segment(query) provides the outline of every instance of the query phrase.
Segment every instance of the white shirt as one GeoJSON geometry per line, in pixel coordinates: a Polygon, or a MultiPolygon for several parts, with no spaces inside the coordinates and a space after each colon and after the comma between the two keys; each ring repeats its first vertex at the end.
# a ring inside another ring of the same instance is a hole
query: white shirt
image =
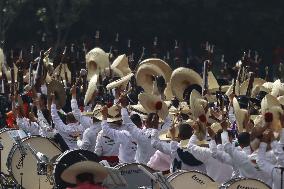
{"type": "Polygon", "coordinates": [[[27,133],[27,134],[34,135],[39,135],[39,125],[35,122],[30,122],[30,120],[29,119],[25,117],[21,118],[17,117],[16,122],[19,128],[20,129],[21,129],[27,133]]]}
{"type": "Polygon", "coordinates": [[[55,104],[52,104],[51,107],[51,114],[53,122],[54,122],[55,128],[59,133],[62,137],[70,149],[70,150],[79,148],[78,147],[77,144],[77,139],[76,135],[78,134],[82,134],[83,130],[83,127],[78,123],[72,123],[67,125],[63,123],[63,122],[59,116],[55,104]]]}
{"type": "MultiPolygon", "coordinates": [[[[219,161],[213,158],[213,154],[211,150],[208,148],[198,146],[196,143],[198,140],[196,136],[197,135],[192,135],[191,139],[188,145],[188,151],[197,159],[205,164],[206,168],[207,174],[217,182],[219,183],[223,183],[229,180],[230,180],[233,171],[232,166],[222,163],[219,161]]],[[[215,141],[211,140],[209,144],[209,146],[214,145],[216,145],[215,141]]]]}
{"type": "Polygon", "coordinates": [[[135,156],[137,148],[137,145],[135,141],[127,130],[120,130],[114,129],[110,127],[106,120],[103,120],[102,123],[102,129],[104,133],[114,139],[114,141],[118,144],[120,144],[119,151],[119,159],[120,163],[134,163],[135,161],[135,156]]]}
{"type": "Polygon", "coordinates": [[[95,124],[94,124],[89,128],[86,129],[83,134],[82,139],[77,141],[77,144],[80,149],[87,150],[94,152],[95,150],[96,142],[98,134],[101,130],[101,123],[99,122],[95,124]]]}
{"type": "Polygon", "coordinates": [[[83,116],[78,106],[77,101],[77,100],[72,98],[71,103],[72,112],[76,120],[80,122],[80,123],[84,128],[85,129],[86,129],[94,125],[93,123],[93,119],[92,118],[87,116],[83,116]]]}
{"type": "Polygon", "coordinates": [[[47,121],[44,116],[41,110],[38,109],[37,112],[39,129],[39,134],[44,137],[49,137],[50,135],[51,132],[52,134],[52,128],[47,121]]]}

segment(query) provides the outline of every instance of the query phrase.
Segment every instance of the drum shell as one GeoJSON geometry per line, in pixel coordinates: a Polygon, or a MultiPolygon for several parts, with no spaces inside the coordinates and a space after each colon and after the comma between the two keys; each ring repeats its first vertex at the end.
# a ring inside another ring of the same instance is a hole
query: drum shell
{"type": "Polygon", "coordinates": [[[235,178],[228,181],[220,186],[220,189],[232,189],[245,188],[249,188],[266,189],[271,189],[268,185],[261,181],[256,179],[246,178],[235,178]]]}
{"type": "MultiPolygon", "coordinates": [[[[34,189],[38,189],[40,184],[42,188],[49,189],[53,188],[53,183],[50,183],[50,181],[53,181],[52,175],[49,175],[49,180],[46,175],[37,175],[37,160],[29,150],[26,150],[27,154],[24,159],[23,168],[19,166],[21,155],[17,145],[14,145],[9,154],[7,161],[7,166],[9,170],[10,176],[20,185],[22,181],[22,186],[25,188],[34,189]],[[23,174],[21,177],[21,172],[23,174]]],[[[32,136],[21,139],[23,144],[28,144],[38,152],[45,154],[51,160],[53,157],[62,153],[59,147],[53,142],[49,139],[44,137],[38,136],[32,136]]]]}
{"type": "Polygon", "coordinates": [[[53,175],[54,175],[55,187],[57,189],[64,189],[67,187],[74,187],[74,185],[64,182],[60,177],[60,176],[65,169],[71,165],[77,162],[88,160],[92,161],[99,162],[99,160],[98,156],[94,153],[90,151],[86,150],[68,150],[61,154],[56,160],[54,164],[53,175]]]}

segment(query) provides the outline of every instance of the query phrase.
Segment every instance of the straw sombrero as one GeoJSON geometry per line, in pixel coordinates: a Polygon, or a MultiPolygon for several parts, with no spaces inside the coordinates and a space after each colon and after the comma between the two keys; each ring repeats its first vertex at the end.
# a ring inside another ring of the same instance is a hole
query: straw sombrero
{"type": "MultiPolygon", "coordinates": [[[[108,113],[107,122],[111,123],[114,122],[122,120],[122,118],[120,112],[120,108],[116,105],[114,105],[109,108],[108,109],[108,113]]],[[[97,109],[99,108],[95,109],[94,108],[93,115],[96,119],[103,121],[103,117],[101,113],[101,109],[97,109]]]]}
{"type": "Polygon", "coordinates": [[[94,93],[97,89],[97,87],[98,75],[93,75],[90,81],[89,80],[88,88],[85,95],[84,104],[87,105],[90,101],[94,93]]]}
{"type": "Polygon", "coordinates": [[[172,83],[168,82],[166,87],[164,91],[165,99],[166,100],[170,100],[174,97],[171,89],[171,84],[172,83]]]}
{"type": "Polygon", "coordinates": [[[279,79],[277,80],[273,83],[272,92],[271,90],[271,95],[275,96],[276,97],[280,96],[284,94],[284,86],[279,79]]]}
{"type": "Polygon", "coordinates": [[[100,164],[94,161],[80,161],[82,162],[78,162],[68,167],[63,171],[61,175],[61,179],[65,182],[71,184],[76,184],[76,176],[83,173],[90,173],[94,175],[94,182],[96,183],[100,183],[104,181],[104,179],[106,179],[108,175],[108,172],[106,168],[100,164]]]}
{"type": "Polygon", "coordinates": [[[143,107],[147,112],[148,113],[157,113],[159,117],[160,118],[164,120],[167,116],[169,112],[168,109],[168,107],[166,103],[160,99],[160,97],[150,94],[144,93],[140,93],[138,97],[139,101],[143,107]]]}
{"type": "Polygon", "coordinates": [[[106,86],[107,90],[108,90],[119,87],[120,86],[124,86],[125,89],[125,85],[126,86],[128,82],[134,74],[132,73],[129,74],[121,78],[110,83],[106,86]]]}
{"type": "Polygon", "coordinates": [[[88,71],[87,80],[89,81],[94,74],[98,73],[103,70],[109,66],[109,55],[108,53],[104,53],[106,52],[100,48],[97,48],[97,47],[93,49],[86,54],[86,67],[88,71]],[[92,65],[90,65],[95,63],[97,67],[97,69],[93,69],[92,65]],[[91,63],[92,62],[94,63],[91,63]]]}
{"type": "Polygon", "coordinates": [[[161,68],[156,65],[152,64],[144,64],[140,65],[137,71],[136,75],[136,79],[137,85],[142,87],[146,93],[152,93],[153,87],[153,76],[161,76],[164,78],[165,78],[165,74],[161,68]]]}
{"type": "Polygon", "coordinates": [[[280,102],[277,100],[278,99],[270,94],[268,94],[262,99],[261,104],[261,114],[264,116],[266,112],[271,112],[273,115],[272,127],[273,131],[278,132],[280,132],[282,128],[280,121],[280,119],[279,114],[283,114],[283,111],[280,102]]]}
{"type": "Polygon", "coordinates": [[[160,68],[162,72],[163,72],[165,77],[164,78],[166,82],[169,82],[171,77],[172,71],[171,67],[164,61],[160,59],[156,58],[148,58],[150,59],[146,59],[142,61],[139,65],[139,67],[144,64],[147,64],[154,65],[160,68]]]}
{"type": "MultiPolygon", "coordinates": [[[[232,83],[228,89],[227,90],[225,94],[228,96],[230,96],[233,92],[234,85],[233,82],[232,83]]],[[[236,95],[239,95],[240,93],[240,87],[238,79],[237,81],[236,79],[235,90],[236,95]]]]}
{"type": "MultiPolygon", "coordinates": [[[[241,84],[240,89],[240,95],[244,95],[246,94],[249,82],[249,79],[246,80],[241,84]]],[[[262,86],[266,81],[260,78],[254,78],[253,87],[251,88],[254,88],[256,86],[262,86]]]]}
{"type": "Polygon", "coordinates": [[[271,92],[273,87],[273,83],[271,82],[265,82],[262,86],[269,90],[271,92]]]}
{"type": "Polygon", "coordinates": [[[284,105],[284,96],[281,96],[277,97],[277,99],[281,105],[284,105]]]}
{"type": "Polygon", "coordinates": [[[233,100],[233,106],[236,119],[236,121],[239,132],[242,132],[244,128],[243,122],[244,122],[246,115],[248,115],[248,111],[244,109],[241,109],[238,101],[237,98],[234,97],[233,100]]]}
{"type": "Polygon", "coordinates": [[[136,104],[138,105],[130,105],[130,108],[131,110],[140,114],[147,115],[148,113],[140,103],[136,104]]]}
{"type": "Polygon", "coordinates": [[[60,81],[56,80],[53,80],[48,84],[47,89],[47,96],[50,97],[53,92],[55,96],[56,105],[57,109],[60,109],[65,105],[66,101],[66,94],[64,86],[60,81]]]}
{"type": "Polygon", "coordinates": [[[196,84],[200,86],[201,88],[202,84],[202,79],[200,75],[196,72],[194,70],[187,68],[182,67],[175,69],[172,74],[170,82],[171,82],[171,87],[173,95],[177,97],[180,101],[183,101],[184,99],[184,93],[185,89],[189,87],[191,85],[196,84]]]}
{"type": "Polygon", "coordinates": [[[71,82],[71,72],[68,67],[67,64],[61,64],[63,65],[58,65],[55,69],[53,75],[54,77],[55,75],[55,79],[58,75],[64,80],[66,79],[65,77],[65,73],[66,71],[67,75],[68,82],[71,82]],[[61,71],[59,75],[60,68],[61,66],[61,71]]]}
{"type": "Polygon", "coordinates": [[[124,53],[123,55],[119,55],[113,62],[111,66],[112,68],[116,68],[120,70],[123,74],[124,76],[129,74],[131,73],[131,69],[129,67],[128,62],[128,58],[124,53]]]}

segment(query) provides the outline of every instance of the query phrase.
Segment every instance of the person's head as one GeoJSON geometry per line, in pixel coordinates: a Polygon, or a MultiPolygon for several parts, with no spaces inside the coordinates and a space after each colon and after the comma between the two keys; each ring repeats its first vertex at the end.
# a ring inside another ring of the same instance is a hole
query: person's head
{"type": "Polygon", "coordinates": [[[194,131],[192,127],[188,124],[184,123],[180,123],[182,124],[179,124],[178,129],[179,127],[179,132],[178,136],[180,140],[183,140],[190,139],[190,138],[192,135],[194,131]]]}
{"type": "MultiPolygon", "coordinates": [[[[220,128],[216,134],[215,139],[216,144],[222,144],[221,133],[222,135],[223,130],[221,129],[220,128]]],[[[234,138],[234,134],[231,130],[227,130],[229,138],[229,140],[231,143],[234,138]]]]}
{"type": "Polygon", "coordinates": [[[159,116],[155,113],[149,113],[145,123],[145,126],[148,128],[158,128],[159,122],[159,116]]]}
{"type": "Polygon", "coordinates": [[[237,138],[238,140],[239,145],[241,148],[248,147],[250,144],[250,134],[247,132],[243,132],[239,133],[237,138]]]}
{"type": "Polygon", "coordinates": [[[200,85],[196,84],[193,84],[191,85],[184,90],[183,97],[185,101],[189,103],[190,97],[191,92],[195,89],[196,90],[200,93],[202,93],[202,87],[200,85]]]}
{"type": "Polygon", "coordinates": [[[142,121],[139,115],[137,114],[132,114],[130,117],[130,118],[135,125],[139,128],[142,128],[142,121]]]}
{"type": "Polygon", "coordinates": [[[93,185],[94,181],[94,175],[91,173],[80,173],[82,174],[78,174],[76,177],[76,182],[77,184],[84,183],[92,183],[93,185]]]}
{"type": "Polygon", "coordinates": [[[66,124],[77,123],[77,121],[74,116],[72,112],[70,112],[66,114],[66,124]]]}

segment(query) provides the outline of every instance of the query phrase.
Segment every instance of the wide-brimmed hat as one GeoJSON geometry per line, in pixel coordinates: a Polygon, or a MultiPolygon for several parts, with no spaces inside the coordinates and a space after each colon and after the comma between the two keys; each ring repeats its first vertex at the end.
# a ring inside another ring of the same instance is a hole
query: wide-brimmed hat
{"type": "Polygon", "coordinates": [[[169,82],[168,82],[166,87],[164,91],[165,100],[170,100],[174,97],[172,91],[171,87],[171,83],[169,82]]]}
{"type": "Polygon", "coordinates": [[[119,69],[123,74],[124,76],[130,74],[131,72],[131,68],[130,70],[128,62],[128,58],[124,53],[123,55],[119,55],[113,62],[111,66],[111,67],[119,69]]]}
{"type": "Polygon", "coordinates": [[[100,48],[97,47],[93,49],[86,54],[86,67],[88,71],[87,80],[90,80],[93,75],[97,73],[97,74],[101,71],[102,71],[109,66],[109,55],[108,53],[104,53],[106,52],[100,48]],[[94,70],[90,62],[92,62],[96,64],[97,68],[98,69],[94,70]]]}
{"type": "MultiPolygon", "coordinates": [[[[232,83],[228,89],[227,90],[225,94],[228,96],[230,96],[233,92],[234,85],[233,82],[232,83]]],[[[239,95],[240,93],[240,85],[238,80],[236,80],[235,87],[235,91],[236,95],[239,95]]]]}
{"type": "Polygon", "coordinates": [[[262,86],[269,90],[271,93],[273,86],[273,82],[265,82],[265,84],[264,82],[262,86]]]}
{"type": "Polygon", "coordinates": [[[191,85],[196,84],[200,86],[202,86],[202,79],[200,75],[196,72],[194,70],[187,68],[182,67],[175,69],[172,74],[170,82],[171,82],[171,87],[173,95],[177,97],[180,101],[183,101],[184,95],[183,97],[185,89],[189,87],[191,85]]]}
{"type": "Polygon", "coordinates": [[[148,58],[150,59],[146,59],[142,61],[139,65],[139,67],[144,64],[149,64],[154,65],[160,68],[164,74],[165,77],[164,78],[166,82],[169,82],[171,77],[172,71],[171,67],[164,61],[160,59],[156,58],[148,58]]]}
{"type": "Polygon", "coordinates": [[[66,94],[64,86],[60,81],[56,80],[52,80],[47,86],[47,94],[49,98],[53,92],[55,96],[56,105],[57,109],[60,109],[65,105],[66,101],[66,94]]]}
{"type": "Polygon", "coordinates": [[[265,113],[269,112],[273,114],[273,120],[271,126],[274,132],[280,132],[282,128],[280,121],[280,119],[279,114],[283,114],[283,111],[280,102],[277,100],[278,99],[270,94],[268,94],[262,99],[261,104],[261,113],[264,117],[265,113]]]}
{"type": "Polygon", "coordinates": [[[97,87],[98,75],[93,75],[90,81],[89,80],[88,88],[85,95],[84,104],[87,105],[90,101],[94,93],[97,89],[97,87]]]}
{"type": "Polygon", "coordinates": [[[284,95],[284,84],[282,83],[281,82],[279,78],[278,80],[277,80],[273,83],[272,92],[271,90],[271,95],[272,95],[276,97],[283,95],[284,95]]]}
{"type": "Polygon", "coordinates": [[[124,88],[125,88],[128,82],[134,74],[133,73],[129,73],[129,74],[121,78],[110,83],[106,86],[107,90],[108,90],[122,86],[124,86],[124,88]]]}
{"type": "MultiPolygon", "coordinates": [[[[120,115],[120,110],[119,106],[115,105],[114,105],[109,108],[108,109],[107,122],[111,123],[114,122],[122,120],[121,113],[120,115]]],[[[99,106],[93,110],[93,116],[97,119],[101,121],[103,120],[103,117],[101,113],[101,108],[99,108],[99,106]]]]}
{"type": "Polygon", "coordinates": [[[167,116],[169,112],[168,109],[167,104],[163,101],[160,98],[160,97],[150,94],[146,93],[140,93],[138,97],[139,101],[143,107],[147,112],[148,113],[157,113],[159,117],[160,118],[164,120],[167,116]]]}
{"type": "MultiPolygon", "coordinates": [[[[244,95],[246,94],[249,82],[249,79],[246,80],[241,84],[240,89],[240,95],[244,95]]],[[[262,86],[266,81],[260,78],[254,78],[253,86],[252,89],[256,86],[262,86]]]]}
{"type": "Polygon", "coordinates": [[[148,113],[143,106],[139,103],[136,105],[130,105],[130,108],[131,110],[140,114],[147,115],[148,113]]]}
{"type": "Polygon", "coordinates": [[[136,79],[137,85],[142,87],[146,93],[152,93],[153,87],[153,76],[163,76],[161,77],[165,78],[165,73],[162,71],[163,70],[156,65],[152,64],[144,64],[139,66],[137,71],[136,74],[136,79]]]}
{"type": "Polygon", "coordinates": [[[284,105],[284,96],[281,96],[277,97],[277,99],[281,105],[284,105]]]}
{"type": "Polygon", "coordinates": [[[234,97],[233,100],[233,106],[236,119],[236,121],[239,132],[242,132],[244,128],[244,125],[243,124],[246,117],[247,115],[248,117],[248,111],[244,109],[241,109],[238,101],[237,98],[234,97]]]}
{"type": "Polygon", "coordinates": [[[63,171],[61,175],[61,179],[65,182],[71,184],[76,184],[76,176],[84,173],[89,173],[94,175],[94,182],[96,183],[100,183],[104,181],[104,179],[106,179],[108,175],[108,172],[106,168],[100,164],[94,161],[80,161],[82,162],[78,162],[68,167],[63,171]]]}
{"type": "Polygon", "coordinates": [[[58,65],[55,69],[53,75],[54,77],[55,75],[55,79],[58,75],[64,80],[66,80],[65,76],[65,72],[67,73],[66,75],[69,83],[71,83],[71,72],[68,67],[67,64],[60,64],[62,65],[58,65]],[[59,72],[59,70],[60,71],[60,75],[59,72]],[[61,72],[60,70],[61,69],[61,72]]]}
{"type": "Polygon", "coordinates": [[[199,118],[199,116],[207,114],[205,112],[206,105],[207,107],[208,102],[202,98],[201,94],[196,90],[193,90],[190,95],[190,108],[192,112],[193,119],[195,120],[199,118]]]}

